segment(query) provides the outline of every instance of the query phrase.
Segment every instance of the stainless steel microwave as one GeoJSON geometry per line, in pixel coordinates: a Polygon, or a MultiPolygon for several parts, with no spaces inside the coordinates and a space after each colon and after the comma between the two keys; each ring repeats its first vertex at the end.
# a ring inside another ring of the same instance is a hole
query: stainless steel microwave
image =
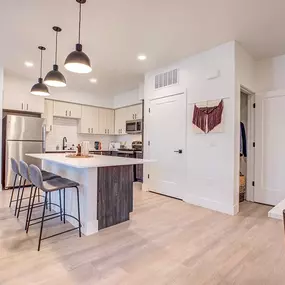
{"type": "Polygon", "coordinates": [[[136,120],[126,121],[126,133],[130,134],[134,134],[141,133],[142,131],[142,120],[140,119],[141,120],[136,120]]]}

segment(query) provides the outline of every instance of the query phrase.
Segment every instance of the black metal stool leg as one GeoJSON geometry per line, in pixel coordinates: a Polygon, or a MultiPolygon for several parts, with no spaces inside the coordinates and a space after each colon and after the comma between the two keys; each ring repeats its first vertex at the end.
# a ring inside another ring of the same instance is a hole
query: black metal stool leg
{"type": "Polygon", "coordinates": [[[49,211],[51,211],[51,192],[49,192],[49,202],[48,200],[49,204],[49,211]]]}
{"type": "Polygon", "coordinates": [[[79,191],[78,187],[76,187],[77,193],[77,201],[78,213],[79,227],[79,237],[81,237],[81,226],[80,211],[80,206],[79,195],[79,191]]]}
{"type": "Polygon", "coordinates": [[[40,249],[42,238],[43,225],[44,221],[45,213],[46,208],[45,205],[47,202],[47,196],[45,197],[45,201],[44,203],[42,216],[41,225],[39,240],[38,245],[38,251],[40,251],[40,249]]]}
{"type": "Polygon", "coordinates": [[[29,215],[29,217],[26,229],[26,233],[28,233],[30,225],[31,218],[34,205],[36,195],[37,191],[37,187],[36,186],[34,191],[32,203],[29,215]]]}
{"type": "Polygon", "coordinates": [[[34,186],[32,184],[31,187],[29,199],[27,212],[25,226],[25,230],[27,229],[27,225],[29,217],[30,210],[32,197],[33,189],[34,186]]]}
{"type": "Polygon", "coordinates": [[[15,173],[14,184],[13,182],[13,187],[10,199],[9,206],[10,208],[11,206],[14,194],[15,187],[18,175],[16,174],[15,173]]]}
{"type": "Polygon", "coordinates": [[[19,218],[19,216],[21,208],[23,198],[24,190],[26,182],[26,179],[24,179],[24,182],[22,188],[21,196],[19,201],[19,205],[18,209],[17,218],[19,218]]]}
{"type": "Polygon", "coordinates": [[[62,205],[61,194],[61,190],[59,190],[58,193],[59,193],[59,197],[60,209],[60,216],[61,222],[63,220],[63,216],[62,212],[63,214],[62,209],[62,205]]]}
{"type": "Polygon", "coordinates": [[[14,216],[16,216],[18,207],[19,196],[21,187],[22,177],[20,177],[20,179],[18,189],[17,197],[15,209],[14,216]]]}
{"type": "Polygon", "coordinates": [[[40,189],[38,187],[38,202],[40,202],[40,189]]]}
{"type": "Polygon", "coordinates": [[[65,187],[63,190],[63,215],[64,225],[66,223],[65,212],[65,187]]]}

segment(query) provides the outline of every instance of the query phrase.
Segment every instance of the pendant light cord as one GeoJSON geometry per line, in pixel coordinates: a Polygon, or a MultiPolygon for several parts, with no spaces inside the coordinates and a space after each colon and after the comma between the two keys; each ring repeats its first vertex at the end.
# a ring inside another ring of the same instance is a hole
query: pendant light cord
{"type": "Polygon", "coordinates": [[[40,71],[40,78],[42,78],[42,70],[43,60],[42,56],[43,58],[42,54],[43,50],[41,48],[40,52],[41,54],[41,58],[40,71]]]}
{"type": "Polygon", "coordinates": [[[79,11],[79,33],[78,42],[80,45],[81,41],[81,16],[82,12],[81,14],[81,8],[82,4],[80,2],[79,6],[80,4],[79,11]]]}
{"type": "Polygon", "coordinates": [[[55,57],[55,65],[57,65],[57,61],[58,51],[57,53],[58,45],[58,31],[56,31],[56,42],[55,57]]]}

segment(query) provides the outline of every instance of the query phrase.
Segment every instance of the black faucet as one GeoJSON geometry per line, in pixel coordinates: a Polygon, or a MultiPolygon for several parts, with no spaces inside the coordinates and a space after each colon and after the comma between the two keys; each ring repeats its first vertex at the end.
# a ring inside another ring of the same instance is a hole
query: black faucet
{"type": "Polygon", "coordinates": [[[63,149],[64,151],[67,147],[67,138],[65,137],[63,137],[63,149]]]}

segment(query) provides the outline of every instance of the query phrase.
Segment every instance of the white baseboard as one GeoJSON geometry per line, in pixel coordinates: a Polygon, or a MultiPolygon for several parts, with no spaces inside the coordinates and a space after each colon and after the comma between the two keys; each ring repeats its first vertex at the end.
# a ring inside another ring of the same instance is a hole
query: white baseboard
{"type": "Polygon", "coordinates": [[[142,186],[142,191],[148,192],[149,190],[149,186],[145,183],[143,183],[142,186]]]}
{"type": "Polygon", "coordinates": [[[235,215],[237,214],[239,210],[239,206],[238,204],[234,205],[230,205],[221,203],[217,201],[211,200],[201,197],[199,197],[191,195],[188,195],[183,198],[184,202],[209,209],[223,213],[230,215],[235,215]]]}

